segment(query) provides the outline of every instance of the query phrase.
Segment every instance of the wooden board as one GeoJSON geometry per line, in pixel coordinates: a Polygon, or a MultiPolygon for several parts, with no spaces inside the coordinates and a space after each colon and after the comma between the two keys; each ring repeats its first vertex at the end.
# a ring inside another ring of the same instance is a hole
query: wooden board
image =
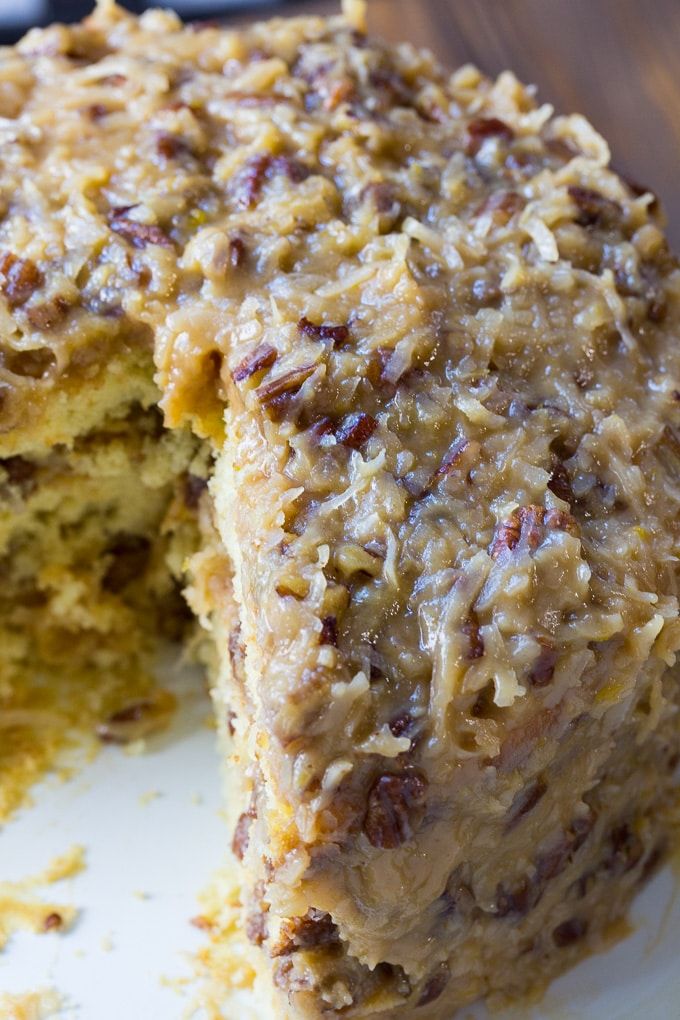
{"type": "MultiPolygon", "coordinates": [[[[428,46],[451,67],[471,60],[490,75],[510,67],[523,81],[537,84],[541,100],[552,102],[560,112],[583,112],[610,141],[614,166],[625,175],[657,192],[667,211],[671,241],[676,251],[680,251],[680,0],[369,0],[371,27],[388,39],[428,46]]],[[[339,9],[339,0],[308,0],[285,5],[285,12],[331,12],[339,9]]]]}

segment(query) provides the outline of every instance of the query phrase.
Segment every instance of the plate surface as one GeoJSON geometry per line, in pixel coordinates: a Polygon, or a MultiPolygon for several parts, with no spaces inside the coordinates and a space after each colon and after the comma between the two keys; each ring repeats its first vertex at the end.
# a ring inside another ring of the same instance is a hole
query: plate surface
{"type": "MultiPolygon", "coordinates": [[[[86,848],[87,867],[80,875],[45,890],[48,898],[76,905],[81,911],[73,931],[64,935],[16,934],[0,957],[0,991],[18,993],[54,986],[67,1002],[63,1017],[78,1020],[182,1020],[193,994],[191,958],[202,942],[202,934],[188,922],[198,911],[197,896],[220,864],[230,837],[220,811],[220,778],[214,733],[207,724],[211,709],[199,678],[188,670],[171,675],[168,685],[179,694],[181,707],[170,732],[150,742],[148,753],[138,758],[127,755],[118,748],[107,748],[69,782],[48,781],[35,791],[35,805],[22,811],[0,835],[0,877],[14,881],[43,870],[52,859],[79,843],[86,848]]],[[[672,869],[666,868],[636,900],[632,918],[635,933],[602,955],[590,958],[553,985],[540,1007],[506,1013],[507,1020],[663,1020],[680,1016],[680,972],[677,965],[677,947],[680,942],[680,902],[672,869]]]]}

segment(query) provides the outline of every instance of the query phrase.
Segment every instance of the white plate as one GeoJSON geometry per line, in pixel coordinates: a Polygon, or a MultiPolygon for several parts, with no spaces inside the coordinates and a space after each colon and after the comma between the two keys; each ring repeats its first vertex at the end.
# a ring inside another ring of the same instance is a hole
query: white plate
{"type": "MultiPolygon", "coordinates": [[[[181,1020],[193,993],[191,984],[181,988],[181,979],[192,977],[191,955],[202,944],[202,935],[189,921],[198,912],[197,895],[223,860],[230,836],[220,813],[220,781],[214,734],[206,724],[211,707],[198,678],[187,671],[171,680],[170,686],[180,693],[181,708],[170,732],[152,742],[146,755],[132,758],[117,748],[107,748],[69,783],[47,782],[35,792],[35,805],[21,812],[0,835],[0,877],[14,881],[44,869],[50,860],[76,843],[86,846],[87,867],[81,874],[47,890],[48,898],[76,904],[82,911],[73,930],[65,935],[16,934],[0,958],[0,991],[14,994],[54,986],[68,1004],[63,1016],[77,1020],[181,1020]]],[[[553,985],[541,1007],[512,1012],[514,1020],[667,1020],[680,1017],[680,973],[677,947],[680,942],[680,903],[670,867],[657,876],[635,903],[632,919],[634,934],[603,955],[590,958],[553,985]]]]}

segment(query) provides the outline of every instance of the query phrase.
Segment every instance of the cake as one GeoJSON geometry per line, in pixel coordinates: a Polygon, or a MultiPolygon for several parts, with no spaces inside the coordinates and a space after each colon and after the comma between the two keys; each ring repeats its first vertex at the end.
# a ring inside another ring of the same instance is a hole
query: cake
{"type": "Polygon", "coordinates": [[[106,740],[126,742],[161,724],[171,707],[149,678],[152,653],[166,635],[200,646],[209,668],[225,765],[240,916],[233,952],[250,960],[259,1014],[273,1018],[446,1018],[477,997],[524,995],[606,942],[610,928],[671,846],[677,822],[675,771],[679,756],[677,571],[680,449],[680,272],[665,240],[656,198],[611,171],[607,145],[582,116],[555,116],[508,72],[492,82],[471,66],[449,75],[426,51],[385,45],[365,34],[363,4],[346,3],[344,17],[280,19],[234,31],[181,24],[167,11],[134,17],[103,1],[83,24],[32,31],[0,61],[0,205],[0,522],[3,564],[0,725],[7,806],[68,730],[86,721],[106,740]],[[181,608],[181,588],[203,633],[199,640],[181,608]]]}

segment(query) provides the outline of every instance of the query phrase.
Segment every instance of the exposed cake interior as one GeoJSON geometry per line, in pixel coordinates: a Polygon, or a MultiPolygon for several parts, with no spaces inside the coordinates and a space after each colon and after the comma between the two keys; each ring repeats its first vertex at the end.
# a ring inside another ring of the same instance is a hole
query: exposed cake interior
{"type": "Polygon", "coordinates": [[[184,28],[167,12],[132,18],[105,1],[84,25],[33,32],[1,57],[0,108],[7,145],[0,174],[0,495],[1,615],[0,750],[6,808],[74,722],[90,724],[107,740],[128,740],[170,709],[151,689],[150,664],[159,636],[181,634],[178,585],[202,626],[225,762],[235,868],[205,913],[225,982],[273,1018],[445,1019],[474,998],[525,994],[607,940],[608,932],[675,838],[679,734],[677,573],[680,447],[680,273],[659,225],[655,200],[608,169],[608,146],[581,116],[555,117],[508,73],[493,83],[470,67],[449,75],[426,53],[373,41],[363,32],[361,4],[346,4],[346,18],[278,20],[235,32],[184,28]]]}

